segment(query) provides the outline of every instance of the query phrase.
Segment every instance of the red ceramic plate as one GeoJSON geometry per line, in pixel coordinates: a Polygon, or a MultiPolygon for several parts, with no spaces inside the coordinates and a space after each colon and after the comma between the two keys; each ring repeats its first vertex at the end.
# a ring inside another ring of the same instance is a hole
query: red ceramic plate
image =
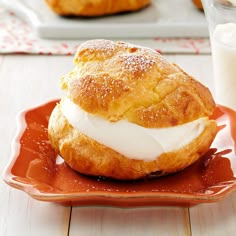
{"type": "Polygon", "coordinates": [[[52,101],[48,103],[26,111],[20,114],[18,120],[18,132],[13,142],[13,156],[11,161],[5,170],[3,176],[5,182],[11,186],[24,191],[37,200],[56,202],[68,205],[104,205],[128,207],[135,206],[176,205],[191,205],[219,201],[230,193],[236,189],[236,157],[235,152],[236,130],[236,112],[228,108],[218,105],[215,111],[213,117],[217,122],[219,127],[219,131],[208,153],[198,161],[189,167],[180,172],[169,176],[153,179],[127,182],[107,180],[99,177],[95,178],[79,174],[72,170],[52,149],[48,140],[47,131],[48,120],[51,112],[57,101],[52,101]]]}

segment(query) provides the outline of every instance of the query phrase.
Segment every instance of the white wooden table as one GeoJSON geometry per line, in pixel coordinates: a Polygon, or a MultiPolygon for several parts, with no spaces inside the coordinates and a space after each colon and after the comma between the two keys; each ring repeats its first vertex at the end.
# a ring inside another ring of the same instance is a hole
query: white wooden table
{"type": "MultiPolygon", "coordinates": [[[[17,235],[32,236],[57,236],[62,235],[79,236],[94,235],[98,236],[123,235],[135,236],[142,235],[148,236],[151,235],[178,235],[209,236],[236,235],[236,193],[232,194],[223,201],[215,203],[197,205],[191,208],[175,207],[147,207],[126,209],[107,207],[67,207],[53,203],[41,202],[33,199],[23,192],[12,188],[5,184],[1,178],[0,183],[0,236],[13,236],[17,235]]],[[[1,174],[9,160],[11,152],[11,142],[16,130],[16,115],[20,110],[36,106],[49,100],[60,97],[61,93],[58,83],[58,79],[73,68],[71,56],[45,56],[23,55],[0,55],[0,148],[1,152],[0,165],[1,174]]],[[[168,55],[167,58],[183,67],[189,73],[208,86],[213,90],[211,59],[211,55],[168,55]]]]}

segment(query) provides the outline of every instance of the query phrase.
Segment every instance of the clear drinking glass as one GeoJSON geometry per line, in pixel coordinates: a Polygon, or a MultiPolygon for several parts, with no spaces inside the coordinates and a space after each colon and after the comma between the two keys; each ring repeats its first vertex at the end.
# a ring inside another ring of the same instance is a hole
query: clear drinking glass
{"type": "Polygon", "coordinates": [[[215,99],[217,103],[236,109],[236,0],[202,0],[203,6],[207,21],[208,25],[210,40],[211,44],[212,56],[214,79],[215,99]]]}

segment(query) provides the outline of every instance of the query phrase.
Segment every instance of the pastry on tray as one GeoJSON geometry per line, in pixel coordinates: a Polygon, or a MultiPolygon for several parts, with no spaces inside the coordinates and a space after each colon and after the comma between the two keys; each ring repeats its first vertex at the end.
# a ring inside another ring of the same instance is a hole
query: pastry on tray
{"type": "Polygon", "coordinates": [[[216,122],[210,118],[215,108],[215,103],[209,89],[194,79],[179,67],[169,62],[155,50],[123,42],[115,42],[107,40],[99,39],[86,41],[79,46],[74,58],[75,68],[61,80],[61,87],[65,91],[65,95],[54,109],[50,117],[48,130],[51,143],[72,169],[87,175],[102,176],[125,180],[164,175],[182,170],[196,161],[207,152],[217,132],[216,122]]]}
{"type": "Polygon", "coordinates": [[[130,12],[139,10],[149,5],[151,1],[152,0],[44,0],[47,4],[52,10],[54,12],[60,15],[67,16],[71,15],[78,16],[98,16],[109,15],[124,12],[130,12]]]}
{"type": "Polygon", "coordinates": [[[193,4],[200,10],[204,10],[203,9],[202,1],[200,0],[192,0],[193,4]]]}

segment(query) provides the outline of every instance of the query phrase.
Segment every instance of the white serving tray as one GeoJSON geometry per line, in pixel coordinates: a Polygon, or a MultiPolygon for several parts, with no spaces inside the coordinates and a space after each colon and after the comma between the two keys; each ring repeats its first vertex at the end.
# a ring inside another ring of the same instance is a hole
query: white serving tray
{"type": "Polygon", "coordinates": [[[151,5],[144,9],[136,12],[96,18],[67,18],[58,16],[51,11],[43,0],[0,0],[4,5],[12,10],[21,17],[30,23],[38,36],[44,38],[78,39],[79,38],[139,38],[162,37],[208,37],[208,31],[204,13],[196,9],[191,0],[153,0],[151,5]]]}

